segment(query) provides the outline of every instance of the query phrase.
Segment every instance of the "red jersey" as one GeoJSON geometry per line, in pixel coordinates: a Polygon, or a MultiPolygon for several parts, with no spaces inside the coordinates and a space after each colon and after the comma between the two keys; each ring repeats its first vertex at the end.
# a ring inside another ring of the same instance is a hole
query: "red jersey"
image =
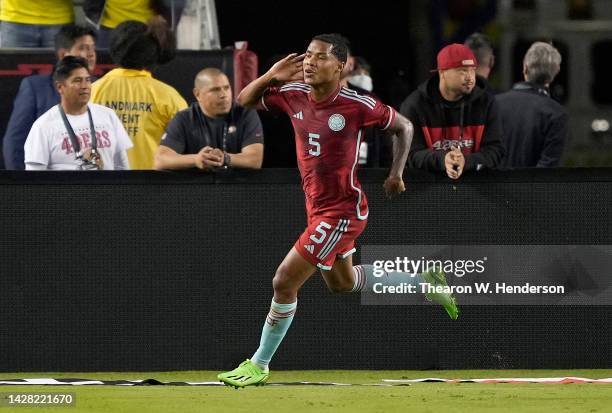
{"type": "Polygon", "coordinates": [[[357,170],[360,145],[363,139],[363,129],[370,126],[386,129],[392,124],[396,114],[395,110],[371,97],[358,94],[350,89],[340,87],[324,101],[315,103],[310,94],[310,86],[303,83],[288,83],[281,87],[270,87],[262,98],[261,103],[266,110],[277,109],[290,115],[295,133],[296,152],[304,190],[308,215],[329,216],[363,220],[367,219],[368,213],[367,199],[357,178],[357,170]]]}

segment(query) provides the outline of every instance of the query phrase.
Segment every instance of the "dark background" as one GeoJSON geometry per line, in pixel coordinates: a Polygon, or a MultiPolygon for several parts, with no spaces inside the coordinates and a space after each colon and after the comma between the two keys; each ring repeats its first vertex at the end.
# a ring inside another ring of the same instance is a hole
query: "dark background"
{"type": "Polygon", "coordinates": [[[409,6],[407,1],[381,1],[374,4],[366,4],[344,0],[323,2],[319,0],[301,3],[273,0],[262,2],[249,2],[231,1],[218,1],[216,5],[220,35],[223,47],[230,45],[237,40],[248,40],[250,49],[259,54],[261,71],[266,71],[277,58],[292,52],[301,53],[305,51],[310,40],[314,35],[325,33],[340,33],[350,40],[353,54],[364,57],[370,62],[376,91],[380,90],[381,99],[393,104],[398,103],[402,90],[396,98],[389,91],[390,87],[396,83],[404,87],[404,83],[411,85],[412,74],[410,62],[414,60],[412,50],[418,45],[412,45],[409,6]]]}

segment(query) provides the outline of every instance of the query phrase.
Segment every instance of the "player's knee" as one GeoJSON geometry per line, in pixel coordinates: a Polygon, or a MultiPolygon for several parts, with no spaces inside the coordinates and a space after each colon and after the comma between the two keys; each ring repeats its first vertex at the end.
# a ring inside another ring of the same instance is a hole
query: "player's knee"
{"type": "Polygon", "coordinates": [[[284,295],[290,295],[295,293],[291,283],[291,279],[287,273],[280,267],[277,270],[275,275],[273,279],[273,288],[276,293],[284,295]]]}

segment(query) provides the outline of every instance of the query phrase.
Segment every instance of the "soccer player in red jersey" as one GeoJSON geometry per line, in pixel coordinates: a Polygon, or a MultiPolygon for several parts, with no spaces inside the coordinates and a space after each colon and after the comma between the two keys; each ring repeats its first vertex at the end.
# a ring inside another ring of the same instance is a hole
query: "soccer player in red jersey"
{"type": "Polygon", "coordinates": [[[218,378],[224,383],[237,387],[262,384],[269,378],[268,365],[290,325],[297,307],[297,293],[306,280],[318,269],[332,292],[358,292],[364,287],[371,272],[371,266],[353,266],[352,261],[355,240],[365,228],[368,215],[367,199],[356,176],[360,144],[363,138],[363,129],[373,125],[394,135],[392,168],[383,185],[388,198],[405,191],[402,175],[413,135],[412,123],[392,108],[370,97],[362,95],[340,86],[340,77],[347,58],[347,47],[340,35],[326,34],[313,37],[304,55],[291,54],[274,64],[269,71],[244,88],[237,99],[240,105],[284,112],[290,116],[294,128],[298,163],[306,199],[308,226],[279,266],[273,279],[274,297],[263,329],[260,345],[254,356],[232,371],[219,374],[218,378]]]}

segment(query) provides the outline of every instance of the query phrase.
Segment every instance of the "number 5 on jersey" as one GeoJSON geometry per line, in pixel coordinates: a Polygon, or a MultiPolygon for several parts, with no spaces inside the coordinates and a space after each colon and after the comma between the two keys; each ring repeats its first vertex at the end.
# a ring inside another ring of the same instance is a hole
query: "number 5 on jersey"
{"type": "Polygon", "coordinates": [[[310,240],[311,240],[317,244],[321,244],[325,239],[327,235],[326,229],[327,230],[328,230],[332,228],[332,226],[324,221],[321,221],[315,230],[319,235],[320,236],[315,236],[315,234],[310,235],[310,240]]]}
{"type": "Polygon", "coordinates": [[[319,136],[321,135],[313,133],[309,133],[309,144],[313,147],[308,151],[310,155],[315,156],[319,156],[321,152],[320,142],[317,140],[321,137],[319,136]]]}

